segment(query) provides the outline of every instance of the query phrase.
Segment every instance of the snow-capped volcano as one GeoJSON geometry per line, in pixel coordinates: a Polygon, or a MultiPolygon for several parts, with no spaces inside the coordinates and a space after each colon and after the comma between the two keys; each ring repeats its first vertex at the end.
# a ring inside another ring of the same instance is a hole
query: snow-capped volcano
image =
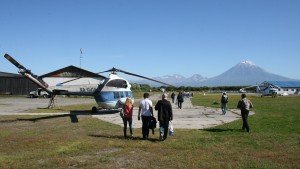
{"type": "MultiPolygon", "coordinates": [[[[215,77],[211,78],[206,78],[198,74],[196,74],[188,78],[177,74],[172,75],[168,75],[161,77],[157,77],[153,79],[155,79],[176,86],[242,86],[261,84],[264,81],[272,80],[275,81],[295,80],[293,79],[287,78],[279,75],[273,74],[263,69],[256,65],[252,61],[247,60],[237,64],[228,70],[221,74],[215,77]]],[[[150,81],[142,80],[136,83],[141,83],[148,84],[152,86],[162,86],[158,83],[155,83],[150,81]]]]}
{"type": "Polygon", "coordinates": [[[243,64],[251,66],[257,66],[251,61],[247,60],[240,63],[243,64]]]}
{"type": "Polygon", "coordinates": [[[207,86],[233,86],[252,85],[259,84],[263,82],[263,81],[272,80],[290,80],[292,79],[288,78],[278,75],[270,73],[256,65],[252,62],[247,60],[248,61],[244,61],[237,64],[233,67],[218,76],[211,78],[207,79],[209,80],[204,81],[202,85],[207,86]]]}

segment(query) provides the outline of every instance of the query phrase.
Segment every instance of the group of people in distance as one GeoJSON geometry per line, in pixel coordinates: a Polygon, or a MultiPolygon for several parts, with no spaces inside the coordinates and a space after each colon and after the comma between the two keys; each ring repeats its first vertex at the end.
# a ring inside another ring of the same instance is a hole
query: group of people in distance
{"type": "MultiPolygon", "coordinates": [[[[168,135],[169,129],[169,124],[173,119],[173,112],[171,103],[167,100],[168,96],[166,93],[162,94],[162,99],[158,101],[154,108],[157,112],[157,120],[159,121],[159,125],[160,131],[159,140],[166,140],[168,135]]],[[[149,98],[149,93],[144,93],[143,98],[139,104],[138,116],[138,120],[142,120],[142,131],[143,139],[146,140],[149,138],[149,134],[151,123],[155,120],[153,110],[153,106],[152,102],[149,98]]],[[[246,94],[243,93],[241,96],[241,100],[238,102],[237,106],[241,111],[242,120],[243,120],[242,130],[247,130],[245,131],[250,132],[250,128],[248,123],[248,119],[249,111],[253,106],[252,102],[246,98],[246,94]]],[[[124,106],[123,107],[123,111],[124,133],[124,137],[127,138],[127,124],[129,124],[130,134],[131,138],[133,137],[132,122],[133,105],[131,99],[127,98],[124,106]]],[[[228,99],[226,92],[224,92],[221,98],[221,106],[222,112],[225,116],[227,107],[228,99]]],[[[182,108],[183,96],[182,92],[180,92],[177,97],[178,107],[180,109],[182,108]]],[[[174,93],[171,94],[172,101],[174,104],[175,97],[174,93]]]]}
{"type": "MultiPolygon", "coordinates": [[[[168,135],[169,122],[173,120],[173,114],[171,102],[167,100],[168,95],[164,93],[161,100],[159,100],[155,106],[155,110],[159,111],[158,112],[157,116],[159,123],[160,131],[160,135],[159,139],[162,140],[166,140],[168,135]]],[[[143,97],[145,97],[140,101],[139,105],[138,116],[138,120],[142,120],[142,130],[143,140],[147,140],[149,136],[150,126],[153,120],[154,116],[153,110],[153,106],[152,102],[149,98],[149,93],[144,93],[143,97]]],[[[127,138],[127,123],[129,123],[130,133],[131,137],[133,136],[132,129],[132,115],[133,109],[132,100],[129,98],[127,98],[124,106],[123,107],[124,117],[123,115],[124,129],[124,137],[127,138]]]]}

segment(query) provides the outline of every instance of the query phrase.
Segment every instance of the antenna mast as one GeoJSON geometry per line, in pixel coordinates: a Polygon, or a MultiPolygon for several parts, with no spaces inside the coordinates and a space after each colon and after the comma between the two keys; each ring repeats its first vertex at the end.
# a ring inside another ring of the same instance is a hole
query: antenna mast
{"type": "Polygon", "coordinates": [[[81,69],[81,64],[82,56],[83,52],[81,51],[83,51],[81,47],[80,50],[80,67],[81,69]]]}

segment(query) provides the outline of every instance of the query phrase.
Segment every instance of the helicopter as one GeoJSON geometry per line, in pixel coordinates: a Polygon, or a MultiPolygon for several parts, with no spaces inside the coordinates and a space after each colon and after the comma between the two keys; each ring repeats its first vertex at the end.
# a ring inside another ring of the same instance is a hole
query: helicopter
{"type": "Polygon", "coordinates": [[[256,92],[260,91],[259,90],[259,86],[255,85],[251,86],[250,86],[239,89],[239,93],[247,93],[246,89],[251,88],[257,87],[256,88],[256,92]]]}
{"type": "Polygon", "coordinates": [[[261,94],[261,97],[265,96],[269,96],[276,97],[277,95],[284,96],[288,95],[283,89],[276,85],[266,84],[268,83],[263,83],[260,85],[255,85],[242,88],[238,91],[241,93],[247,93],[246,89],[251,88],[256,88],[256,93],[261,94]]]}
{"type": "Polygon", "coordinates": [[[93,96],[98,106],[98,108],[94,106],[91,112],[95,113],[100,109],[106,109],[110,110],[114,109],[121,109],[125,103],[127,97],[131,98],[134,103],[134,98],[131,89],[131,85],[126,79],[122,78],[117,75],[118,72],[137,77],[142,78],[159,83],[172,86],[172,85],[153,79],[143,76],[125,71],[114,67],[108,70],[97,73],[98,74],[109,72],[111,74],[107,77],[100,75],[98,80],[99,84],[95,85],[91,85],[85,84],[75,85],[71,82],[77,81],[85,77],[82,76],[75,77],[59,83],[55,85],[50,85],[46,83],[42,77],[34,74],[28,69],[16,61],[13,57],[8,54],[5,54],[4,57],[19,69],[18,72],[29,79],[36,84],[45,91],[51,95],[49,103],[48,108],[54,108],[54,99],[56,95],[66,95],[89,96],[93,96]],[[87,88],[90,90],[81,90],[87,88]]]}

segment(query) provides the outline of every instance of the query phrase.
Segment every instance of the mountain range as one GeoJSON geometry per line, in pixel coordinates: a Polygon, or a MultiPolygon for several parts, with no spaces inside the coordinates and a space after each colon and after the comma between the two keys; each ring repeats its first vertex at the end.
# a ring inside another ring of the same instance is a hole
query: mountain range
{"type": "MultiPolygon", "coordinates": [[[[198,74],[194,74],[194,75],[188,78],[177,74],[171,75],[166,75],[162,77],[154,77],[153,79],[157,80],[176,86],[191,86],[195,87],[206,86],[244,86],[260,84],[264,81],[291,81],[296,79],[289,78],[285,77],[268,72],[256,65],[250,61],[245,61],[237,64],[228,70],[221,74],[217,76],[211,78],[207,78],[202,76],[198,74]]],[[[151,86],[161,86],[161,84],[149,81],[143,80],[135,81],[135,83],[144,84],[148,84],[151,86]]]]}

